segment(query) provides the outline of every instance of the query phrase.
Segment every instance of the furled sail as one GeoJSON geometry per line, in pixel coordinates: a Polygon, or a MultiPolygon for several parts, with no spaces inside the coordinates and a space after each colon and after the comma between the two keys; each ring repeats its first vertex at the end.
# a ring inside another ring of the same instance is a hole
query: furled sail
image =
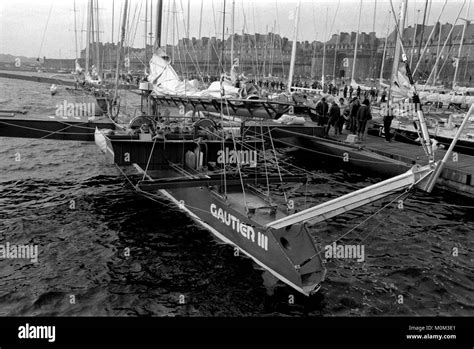
{"type": "MultiPolygon", "coordinates": [[[[201,90],[199,88],[198,80],[180,80],[174,68],[171,66],[170,59],[162,49],[155,53],[150,61],[150,74],[148,77],[148,81],[152,84],[154,93],[158,95],[172,95],[184,97],[202,97],[221,98],[221,83],[218,81],[213,82],[207,89],[201,90]]],[[[239,89],[233,86],[230,80],[224,79],[222,86],[225,98],[237,98],[239,94],[239,89]]]]}

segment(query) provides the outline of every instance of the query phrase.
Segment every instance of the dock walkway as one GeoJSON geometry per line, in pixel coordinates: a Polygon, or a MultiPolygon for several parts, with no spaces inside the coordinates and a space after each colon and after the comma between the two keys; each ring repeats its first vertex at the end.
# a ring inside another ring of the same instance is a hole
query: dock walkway
{"type": "MultiPolygon", "coordinates": [[[[438,187],[465,195],[474,197],[474,156],[467,155],[453,152],[445,165],[437,184],[438,187]]],[[[370,150],[376,153],[392,159],[407,163],[408,165],[419,164],[423,165],[427,163],[427,158],[421,146],[395,141],[389,143],[385,142],[384,138],[368,135],[362,143],[365,149],[370,150]]],[[[446,149],[439,149],[435,152],[436,160],[442,159],[446,153],[446,149]]],[[[343,135],[344,139],[348,136],[343,135]]],[[[342,138],[337,139],[342,141],[342,138]]]]}

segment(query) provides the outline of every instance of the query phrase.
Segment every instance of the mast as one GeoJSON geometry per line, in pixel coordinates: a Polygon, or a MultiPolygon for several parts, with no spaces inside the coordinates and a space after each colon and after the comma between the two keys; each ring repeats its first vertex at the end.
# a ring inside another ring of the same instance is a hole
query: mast
{"type": "Polygon", "coordinates": [[[235,22],[235,0],[233,0],[232,3],[231,22],[231,57],[231,67],[234,63],[234,34],[235,30],[234,26],[235,22]]]}
{"type": "Polygon", "coordinates": [[[406,9],[407,5],[407,0],[403,0],[400,6],[399,23],[395,30],[395,37],[396,43],[391,75],[390,81],[389,98],[390,99],[391,92],[391,88],[394,81],[398,75],[398,71],[399,67],[401,51],[401,38],[403,38],[403,34],[405,22],[406,9]]]}
{"type": "Polygon", "coordinates": [[[156,16],[155,27],[156,25],[155,32],[155,40],[154,49],[157,50],[161,45],[161,40],[162,22],[162,18],[163,0],[158,0],[156,11],[156,16]]]}
{"type": "Polygon", "coordinates": [[[200,17],[199,27],[199,31],[198,38],[201,39],[202,29],[202,23],[203,7],[203,0],[201,0],[200,17]]]}
{"type": "Polygon", "coordinates": [[[186,35],[187,39],[190,39],[190,0],[188,0],[187,7],[187,29],[186,27],[187,32],[186,35]]]}
{"type": "MultiPolygon", "coordinates": [[[[325,62],[326,48],[326,44],[327,32],[325,34],[323,46],[323,50],[322,69],[322,76],[321,83],[323,88],[324,88],[325,80],[325,62]]],[[[326,17],[326,23],[325,27],[327,31],[328,24],[328,8],[327,6],[326,17]]]]}
{"type": "Polygon", "coordinates": [[[291,92],[291,88],[293,80],[295,62],[296,58],[296,51],[298,34],[299,14],[301,2],[301,0],[299,0],[296,9],[296,13],[294,27],[294,35],[292,49],[291,57],[289,74],[288,79],[288,84],[287,89],[290,94],[291,92]]]}
{"type": "Polygon", "coordinates": [[[333,82],[335,85],[336,81],[336,69],[337,53],[337,49],[340,42],[340,34],[338,31],[338,36],[336,42],[334,53],[334,57],[333,72],[333,82]]]}
{"type": "MultiPolygon", "coordinates": [[[[442,31],[442,25],[439,21],[439,30],[437,46],[436,57],[439,57],[440,54],[439,49],[440,51],[440,46],[442,31]]],[[[434,70],[435,74],[434,75],[433,85],[436,85],[436,78],[438,74],[438,60],[435,61],[434,70]]]]}
{"type": "MultiPolygon", "coordinates": [[[[371,50],[370,67],[369,74],[371,79],[373,75],[375,77],[374,57],[376,50],[373,50],[371,44],[371,50]]],[[[377,0],[374,0],[374,9],[372,27],[372,32],[375,36],[375,28],[376,16],[377,0]]]]}
{"type": "Polygon", "coordinates": [[[225,19],[226,11],[225,13],[226,5],[226,0],[224,0],[223,5],[223,12],[222,31],[222,38],[221,57],[221,62],[222,72],[226,71],[225,70],[225,63],[224,61],[225,57],[224,53],[225,47],[225,19]]]}
{"type": "Polygon", "coordinates": [[[91,50],[92,48],[91,57],[92,55],[91,59],[92,65],[94,65],[95,55],[95,49],[96,51],[95,42],[95,25],[94,6],[94,0],[90,0],[91,4],[91,50]]]}
{"type": "Polygon", "coordinates": [[[99,25],[99,14],[98,1],[96,0],[95,4],[96,6],[96,11],[95,18],[96,26],[95,24],[96,30],[96,46],[95,44],[96,50],[96,68],[98,73],[100,70],[100,48],[99,25]]]}
{"type": "Polygon", "coordinates": [[[75,47],[76,59],[78,59],[79,58],[78,47],[77,31],[76,14],[76,7],[75,0],[74,1],[73,5],[74,7],[74,19],[75,37],[75,47]]]}
{"type": "Polygon", "coordinates": [[[90,48],[91,28],[91,20],[92,4],[92,0],[90,0],[88,6],[87,20],[86,37],[87,37],[86,44],[86,49],[85,66],[85,70],[87,74],[89,72],[90,48]]]}
{"type": "Polygon", "coordinates": [[[147,54],[147,42],[148,24],[148,0],[146,0],[145,3],[145,11],[144,30],[144,43],[145,43],[144,47],[145,49],[144,54],[145,70],[146,72],[146,64],[148,55],[147,54]]]}
{"type": "Polygon", "coordinates": [[[111,38],[111,42],[113,45],[114,41],[114,0],[112,2],[112,23],[111,38]]]}
{"type": "Polygon", "coordinates": [[[356,62],[358,47],[358,41],[360,28],[360,24],[362,8],[362,3],[363,1],[361,0],[360,5],[358,20],[358,26],[355,44],[354,51],[354,56],[353,61],[351,81],[350,83],[351,85],[354,80],[355,74],[356,62]]]}
{"type": "Polygon", "coordinates": [[[380,73],[379,86],[379,90],[380,88],[382,83],[383,77],[384,65],[385,61],[387,44],[388,40],[389,32],[391,17],[391,11],[389,11],[389,19],[387,27],[387,32],[385,40],[384,48],[383,52],[381,69],[380,73]]]}
{"type": "MultiPolygon", "coordinates": [[[[420,60],[421,50],[423,39],[424,30],[426,18],[426,14],[429,0],[426,0],[425,5],[424,11],[423,20],[421,31],[420,41],[418,53],[418,61],[420,60]]],[[[406,12],[406,9],[405,10],[406,12]]]]}
{"type": "Polygon", "coordinates": [[[117,64],[116,69],[115,84],[114,101],[116,101],[117,97],[119,79],[120,65],[121,58],[123,46],[125,38],[126,27],[127,19],[128,4],[128,0],[125,0],[125,2],[123,14],[121,32],[121,36],[119,46],[117,53],[117,64]]]}
{"type": "MultiPolygon", "coordinates": [[[[417,30],[419,18],[420,10],[417,10],[418,14],[417,19],[415,23],[414,30],[413,42],[412,47],[412,52],[410,56],[410,67],[412,67],[413,58],[415,54],[414,48],[415,50],[416,36],[417,30]]],[[[420,38],[420,42],[422,39],[423,38],[420,38]]]]}
{"type": "Polygon", "coordinates": [[[175,47],[174,48],[175,42],[175,31],[176,13],[176,0],[173,0],[173,9],[172,14],[173,12],[172,21],[172,47],[171,45],[172,53],[172,64],[174,65],[175,47]]]}
{"type": "Polygon", "coordinates": [[[153,0],[151,0],[150,3],[150,16],[149,37],[149,46],[153,46],[153,0]]]}
{"type": "Polygon", "coordinates": [[[461,40],[459,48],[458,56],[455,68],[454,76],[453,81],[453,86],[452,84],[453,89],[455,88],[458,70],[460,63],[462,51],[462,48],[465,35],[467,28],[468,27],[470,22],[469,19],[469,13],[470,5],[471,1],[469,1],[466,11],[466,18],[463,20],[465,21],[461,38],[461,40]]]}

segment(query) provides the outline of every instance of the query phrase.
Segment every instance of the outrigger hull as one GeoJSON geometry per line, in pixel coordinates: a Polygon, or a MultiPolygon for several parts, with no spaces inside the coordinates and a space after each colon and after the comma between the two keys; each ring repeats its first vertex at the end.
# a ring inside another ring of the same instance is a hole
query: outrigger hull
{"type": "Polygon", "coordinates": [[[208,187],[182,189],[160,190],[162,194],[172,201],[181,209],[185,211],[202,226],[207,229],[215,236],[224,242],[236,247],[240,251],[277,278],[305,295],[309,295],[318,291],[321,284],[324,280],[326,271],[323,265],[320,253],[316,248],[311,236],[304,225],[296,225],[290,229],[269,230],[258,224],[253,219],[237,209],[236,205],[213,193],[208,187]],[[304,264],[309,259],[308,263],[304,264]]]}

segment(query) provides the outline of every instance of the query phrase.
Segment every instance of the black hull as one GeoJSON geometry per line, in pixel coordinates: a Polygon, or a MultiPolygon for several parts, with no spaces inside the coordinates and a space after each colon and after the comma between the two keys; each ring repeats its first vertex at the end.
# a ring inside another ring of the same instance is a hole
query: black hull
{"type": "Polygon", "coordinates": [[[0,137],[36,138],[77,141],[94,141],[94,134],[96,127],[100,129],[106,128],[109,129],[114,129],[115,125],[110,122],[65,121],[49,120],[17,119],[13,118],[0,118],[0,137]]]}

